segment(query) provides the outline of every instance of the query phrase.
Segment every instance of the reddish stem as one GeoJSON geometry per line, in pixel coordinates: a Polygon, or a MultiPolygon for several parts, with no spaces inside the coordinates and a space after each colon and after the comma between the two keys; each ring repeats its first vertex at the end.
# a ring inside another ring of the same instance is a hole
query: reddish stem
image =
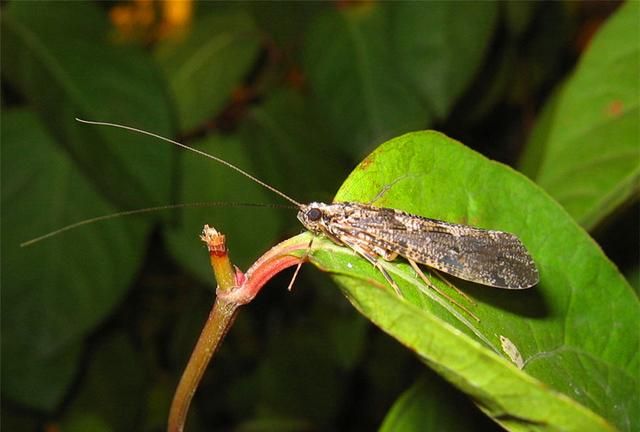
{"type": "Polygon", "coordinates": [[[228,256],[224,236],[205,225],[202,237],[209,249],[211,265],[218,283],[216,300],[194,349],[176,390],[169,415],[168,432],[183,432],[189,407],[198,385],[211,359],[221,344],[224,337],[230,328],[238,311],[238,307],[251,301],[265,284],[276,274],[286,268],[300,263],[302,259],[290,254],[308,248],[308,242],[302,242],[296,237],[286,240],[271,249],[255,262],[244,275],[237,267],[234,271],[228,256]]]}

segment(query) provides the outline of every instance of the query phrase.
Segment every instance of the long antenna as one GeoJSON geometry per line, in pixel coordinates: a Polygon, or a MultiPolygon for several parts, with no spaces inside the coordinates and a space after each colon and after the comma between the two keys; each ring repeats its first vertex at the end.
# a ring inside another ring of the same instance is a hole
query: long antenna
{"type": "Polygon", "coordinates": [[[205,157],[209,158],[238,172],[264,187],[284,198],[298,207],[301,207],[302,204],[275,188],[262,181],[240,168],[222,159],[197,149],[170,139],[154,133],[124,125],[106,122],[92,121],[76,118],[77,121],[88,124],[115,127],[147,135],[170,143],[182,148],[193,152],[205,157]]]}
{"type": "Polygon", "coordinates": [[[165,210],[181,208],[225,206],[238,207],[259,207],[282,208],[287,208],[291,207],[287,205],[271,204],[241,203],[213,202],[197,202],[193,203],[172,204],[145,208],[129,210],[90,218],[71,224],[31,239],[21,243],[19,247],[27,247],[46,239],[76,228],[85,225],[126,216],[155,212],[161,210],[165,210]]]}

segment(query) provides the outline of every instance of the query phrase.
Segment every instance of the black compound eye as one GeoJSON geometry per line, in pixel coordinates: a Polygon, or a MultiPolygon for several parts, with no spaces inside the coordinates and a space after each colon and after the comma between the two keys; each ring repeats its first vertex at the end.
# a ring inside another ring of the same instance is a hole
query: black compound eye
{"type": "Polygon", "coordinates": [[[319,209],[315,208],[311,208],[311,209],[307,211],[306,215],[309,220],[313,222],[319,221],[322,216],[322,212],[319,209]]]}

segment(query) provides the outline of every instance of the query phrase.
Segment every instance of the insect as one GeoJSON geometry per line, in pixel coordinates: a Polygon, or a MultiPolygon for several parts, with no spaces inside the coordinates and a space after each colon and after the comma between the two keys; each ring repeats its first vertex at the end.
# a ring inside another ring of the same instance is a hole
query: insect
{"type": "MultiPolygon", "coordinates": [[[[316,234],[325,236],[337,244],[349,247],[376,267],[398,293],[397,285],[380,264],[379,260],[392,261],[399,256],[404,257],[427,284],[433,287],[416,264],[422,264],[439,271],[465,280],[497,288],[514,289],[525,289],[536,285],[539,280],[538,270],[533,260],[523,244],[515,235],[506,232],[482,229],[465,225],[450,223],[411,214],[398,210],[354,202],[341,202],[329,204],[315,202],[303,204],[225,160],[151,132],[117,124],[76,119],[84,123],[121,128],[155,137],[214,160],[242,174],[294,204],[299,209],[297,217],[304,227],[316,234]]],[[[42,238],[70,228],[70,226],[49,234],[42,238]]]]}
{"type": "Polygon", "coordinates": [[[515,235],[500,231],[486,230],[465,225],[455,224],[410,214],[402,211],[353,202],[328,204],[314,203],[300,206],[298,218],[305,227],[316,234],[324,234],[336,243],[346,245],[380,269],[389,281],[390,277],[377,263],[379,257],[391,262],[398,256],[404,256],[417,271],[417,262],[461,279],[497,288],[516,289],[525,289],[536,285],[539,280],[538,271],[531,257],[522,243],[515,235]]]}

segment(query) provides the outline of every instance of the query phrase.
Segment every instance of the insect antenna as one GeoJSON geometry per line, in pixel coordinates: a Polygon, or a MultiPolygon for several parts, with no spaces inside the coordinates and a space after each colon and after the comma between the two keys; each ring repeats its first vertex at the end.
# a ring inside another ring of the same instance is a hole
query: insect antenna
{"type": "Polygon", "coordinates": [[[196,202],[194,203],[189,203],[173,204],[144,208],[123,211],[95,217],[79,221],[47,233],[21,243],[19,247],[27,247],[51,237],[55,236],[67,231],[86,225],[94,223],[113,219],[121,217],[149,213],[157,211],[181,208],[208,207],[224,206],[231,207],[258,207],[281,208],[297,208],[289,205],[271,204],[245,203],[211,202],[196,202]]]}
{"type": "Polygon", "coordinates": [[[175,145],[179,147],[193,152],[213,160],[236,171],[269,190],[275,193],[290,202],[294,204],[299,208],[302,204],[275,188],[271,186],[252,175],[240,168],[222,159],[200,150],[154,133],[129,126],[114,123],[94,121],[85,120],[76,118],[78,122],[94,125],[107,126],[124,129],[153,137],[175,145]]]}

